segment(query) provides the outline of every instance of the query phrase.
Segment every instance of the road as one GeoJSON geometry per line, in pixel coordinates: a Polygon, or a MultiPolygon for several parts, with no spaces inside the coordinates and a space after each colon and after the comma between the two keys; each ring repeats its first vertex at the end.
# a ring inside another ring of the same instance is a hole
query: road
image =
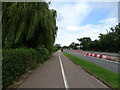
{"type": "Polygon", "coordinates": [[[117,69],[120,67],[120,63],[119,63],[112,61],[108,60],[95,57],[90,56],[82,55],[79,53],[74,53],[68,50],[65,52],[67,52],[76,56],[80,57],[80,58],[88,61],[94,63],[99,66],[103,67],[114,72],[120,72],[120,69],[117,69]]]}
{"type": "Polygon", "coordinates": [[[93,76],[89,74],[85,71],[79,66],[75,64],[59,51],[59,52],[54,53],[54,55],[48,60],[39,68],[27,79],[25,81],[19,88],[64,88],[66,90],[66,88],[108,88],[107,86],[93,76]]]}

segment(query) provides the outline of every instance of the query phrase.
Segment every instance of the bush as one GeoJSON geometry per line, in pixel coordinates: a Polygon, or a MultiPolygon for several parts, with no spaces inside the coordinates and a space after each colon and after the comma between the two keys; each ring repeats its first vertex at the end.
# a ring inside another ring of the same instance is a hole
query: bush
{"type": "Polygon", "coordinates": [[[61,49],[61,47],[53,46],[53,52],[55,52],[61,49]]]}
{"type": "Polygon", "coordinates": [[[43,62],[48,59],[51,55],[51,54],[48,49],[47,49],[42,46],[40,46],[35,49],[38,53],[38,58],[39,56],[42,60],[42,62],[43,62]]]}
{"type": "Polygon", "coordinates": [[[30,70],[34,68],[36,64],[41,63],[42,63],[49,58],[50,55],[48,54],[50,54],[48,50],[44,48],[41,47],[40,46],[38,50],[37,50],[25,48],[11,49],[3,49],[2,54],[2,87],[4,88],[13,83],[14,79],[15,80],[19,77],[25,73],[29,70],[30,70]]]}

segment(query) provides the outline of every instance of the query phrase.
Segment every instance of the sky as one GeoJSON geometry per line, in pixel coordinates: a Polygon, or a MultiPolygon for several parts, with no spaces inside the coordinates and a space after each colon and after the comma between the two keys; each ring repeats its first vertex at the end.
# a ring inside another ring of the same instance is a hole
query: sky
{"type": "Polygon", "coordinates": [[[100,33],[105,34],[108,32],[106,31],[110,29],[108,28],[115,26],[118,22],[118,3],[116,2],[53,2],[51,1],[50,9],[55,9],[57,12],[57,24],[58,28],[57,37],[55,43],[56,44],[61,44],[61,46],[65,46],[64,45],[68,46],[73,42],[80,43],[77,40],[77,38],[89,37],[93,40],[98,39],[98,37],[100,33]]]}

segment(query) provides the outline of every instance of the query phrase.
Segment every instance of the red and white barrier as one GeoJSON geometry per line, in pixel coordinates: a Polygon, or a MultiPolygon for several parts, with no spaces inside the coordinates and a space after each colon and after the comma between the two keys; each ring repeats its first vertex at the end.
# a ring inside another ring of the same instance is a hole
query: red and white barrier
{"type": "Polygon", "coordinates": [[[99,58],[103,58],[103,55],[100,55],[99,58]]]}
{"type": "Polygon", "coordinates": [[[103,58],[106,59],[106,57],[107,56],[103,55],[103,58]]]}
{"type": "Polygon", "coordinates": [[[98,53],[97,55],[98,59],[100,55],[98,53]]]}
{"type": "Polygon", "coordinates": [[[92,53],[90,53],[90,56],[92,56],[92,53]]]}
{"type": "Polygon", "coordinates": [[[101,58],[109,60],[111,59],[111,56],[109,56],[98,54],[87,53],[84,55],[91,56],[101,58]]]}
{"type": "Polygon", "coordinates": [[[77,53],[85,54],[87,56],[91,56],[99,58],[108,59],[106,60],[111,60],[112,57],[110,56],[108,56],[100,54],[93,54],[91,53],[78,50],[72,50],[72,52],[77,53]]]}
{"type": "Polygon", "coordinates": [[[97,57],[97,54],[94,54],[94,57],[97,57]]]}
{"type": "Polygon", "coordinates": [[[89,57],[91,54],[92,53],[89,53],[89,57]]]}
{"type": "Polygon", "coordinates": [[[106,56],[106,59],[109,60],[111,59],[111,56],[106,56]]]}
{"type": "Polygon", "coordinates": [[[86,55],[89,55],[89,53],[86,53],[86,55]]]}

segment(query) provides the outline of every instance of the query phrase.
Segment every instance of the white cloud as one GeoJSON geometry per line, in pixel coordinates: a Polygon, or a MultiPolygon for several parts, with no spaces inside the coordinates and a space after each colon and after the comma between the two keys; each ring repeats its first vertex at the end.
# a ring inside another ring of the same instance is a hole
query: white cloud
{"type": "Polygon", "coordinates": [[[74,35],[71,33],[64,31],[66,30],[61,29],[58,31],[57,40],[56,38],[56,43],[61,44],[61,46],[68,45],[66,46],[71,45],[69,44],[73,42],[71,41],[79,43],[76,39],[79,37],[79,34],[74,34],[74,35]]]}
{"type": "MultiPolygon", "coordinates": [[[[58,18],[57,16],[57,20],[58,32],[57,38],[55,43],[61,44],[61,46],[68,45],[70,45],[70,43],[74,42],[78,43],[77,38],[90,37],[91,37],[92,40],[98,39],[98,37],[100,33],[105,33],[103,34],[107,33],[107,30],[105,29],[108,29],[113,26],[117,24],[117,17],[116,19],[115,14],[113,14],[109,17],[105,17],[105,19],[98,21],[96,25],[92,24],[89,23],[89,24],[82,26],[79,24],[82,23],[89,14],[94,8],[95,6],[93,8],[89,3],[85,2],[75,3],[68,2],[70,3],[60,3],[57,7],[57,4],[55,4],[51,6],[57,10],[58,18]]],[[[99,10],[103,9],[102,6],[97,6],[99,7],[96,7],[99,10]]],[[[109,8],[109,5],[106,7],[109,8]]],[[[115,9],[114,10],[115,12],[115,9]]]]}
{"type": "Polygon", "coordinates": [[[100,23],[103,23],[108,25],[112,25],[117,24],[118,21],[117,18],[108,18],[110,19],[106,19],[100,20],[100,23]]]}
{"type": "Polygon", "coordinates": [[[99,24],[95,25],[89,24],[82,26],[73,26],[62,28],[58,31],[58,37],[56,41],[56,43],[60,43],[62,46],[67,45],[71,45],[69,44],[73,42],[73,41],[77,43],[79,43],[77,40],[77,38],[89,37],[93,40],[98,39],[99,34],[101,33],[106,34],[107,32],[106,28],[107,29],[109,30],[109,28],[117,24],[117,19],[115,18],[110,18],[108,19],[104,19],[99,21],[103,24],[99,24]]]}
{"type": "Polygon", "coordinates": [[[77,31],[81,29],[80,26],[70,26],[66,27],[64,27],[60,28],[68,31],[77,31]]]}
{"type": "Polygon", "coordinates": [[[69,26],[76,25],[76,26],[80,24],[89,13],[91,10],[89,7],[89,4],[84,2],[85,3],[66,3],[59,7],[57,7],[58,15],[57,20],[57,24],[59,28],[69,26]]]}
{"type": "Polygon", "coordinates": [[[104,19],[99,21],[101,24],[96,25],[88,24],[84,26],[72,26],[64,27],[60,28],[62,29],[73,32],[74,31],[81,31],[88,30],[95,31],[93,30],[98,31],[99,29],[102,30],[100,29],[105,29],[106,27],[106,29],[113,26],[117,24],[118,22],[117,18],[107,18],[109,19],[104,19]]]}

